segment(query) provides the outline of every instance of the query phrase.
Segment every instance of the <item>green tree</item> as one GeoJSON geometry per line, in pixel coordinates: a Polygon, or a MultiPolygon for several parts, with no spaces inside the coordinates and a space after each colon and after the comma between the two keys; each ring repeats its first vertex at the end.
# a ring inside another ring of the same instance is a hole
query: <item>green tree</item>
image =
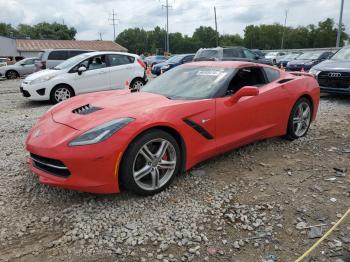
{"type": "Polygon", "coordinates": [[[195,30],[192,37],[194,41],[197,41],[200,45],[199,47],[205,48],[214,47],[216,46],[216,31],[211,27],[200,26],[200,27],[195,30]]]}
{"type": "Polygon", "coordinates": [[[14,28],[13,28],[11,24],[1,23],[0,24],[0,34],[1,36],[14,37],[17,35],[17,30],[14,28]]]}

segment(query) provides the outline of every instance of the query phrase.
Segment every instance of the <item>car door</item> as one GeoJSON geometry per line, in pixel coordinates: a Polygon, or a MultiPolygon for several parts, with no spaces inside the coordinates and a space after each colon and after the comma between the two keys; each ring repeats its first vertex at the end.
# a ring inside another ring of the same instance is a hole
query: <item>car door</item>
{"type": "Polygon", "coordinates": [[[75,89],[77,93],[85,93],[99,91],[108,90],[110,86],[109,66],[107,66],[106,55],[96,55],[85,60],[74,67],[72,76],[75,89]],[[82,67],[82,66],[86,68],[86,70],[80,74],[78,72],[78,68],[82,67]]]}
{"type": "Polygon", "coordinates": [[[107,56],[109,61],[110,69],[110,89],[124,89],[128,82],[129,85],[132,79],[130,79],[134,69],[134,64],[135,58],[127,55],[117,54],[110,54],[107,56]]]}
{"type": "Polygon", "coordinates": [[[250,67],[239,69],[228,86],[225,97],[216,98],[216,124],[217,146],[219,152],[224,152],[237,147],[262,139],[272,136],[281,131],[279,127],[280,126],[279,119],[280,121],[279,113],[285,105],[282,104],[287,98],[287,94],[285,90],[281,90],[277,82],[270,83],[261,67],[256,67],[250,67]],[[245,86],[255,86],[259,88],[259,95],[243,97],[235,102],[230,102],[231,97],[236,95],[239,90],[245,86]]]}
{"type": "Polygon", "coordinates": [[[20,74],[23,75],[27,75],[32,73],[36,70],[35,63],[35,59],[28,59],[22,62],[24,63],[21,63],[21,67],[20,74]]]}

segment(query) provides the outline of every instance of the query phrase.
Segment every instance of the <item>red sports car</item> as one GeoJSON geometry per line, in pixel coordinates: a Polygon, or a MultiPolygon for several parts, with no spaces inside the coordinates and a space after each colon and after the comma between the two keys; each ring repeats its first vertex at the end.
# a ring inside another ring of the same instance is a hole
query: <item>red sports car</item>
{"type": "Polygon", "coordinates": [[[40,183],[82,191],[98,193],[111,193],[120,191],[120,185],[138,194],[147,195],[154,194],[163,190],[170,184],[175,175],[189,169],[199,162],[219,154],[252,142],[272,137],[285,136],[290,139],[296,139],[305,135],[308,131],[311,121],[315,119],[319,103],[320,90],[316,80],[312,76],[305,73],[288,73],[266,65],[243,62],[197,62],[178,67],[166,73],[147,84],[140,92],[131,92],[127,90],[99,92],[74,97],[51,108],[38,122],[30,132],[26,141],[26,148],[30,153],[29,164],[33,172],[39,175],[40,183]]]}

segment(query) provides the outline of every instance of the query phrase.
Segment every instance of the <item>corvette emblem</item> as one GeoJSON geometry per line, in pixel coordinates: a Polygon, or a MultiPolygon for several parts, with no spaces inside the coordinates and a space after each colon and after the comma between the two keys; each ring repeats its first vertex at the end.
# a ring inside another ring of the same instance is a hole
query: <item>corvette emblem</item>
{"type": "Polygon", "coordinates": [[[33,134],[33,136],[34,138],[39,137],[41,132],[40,129],[37,129],[33,134]]]}

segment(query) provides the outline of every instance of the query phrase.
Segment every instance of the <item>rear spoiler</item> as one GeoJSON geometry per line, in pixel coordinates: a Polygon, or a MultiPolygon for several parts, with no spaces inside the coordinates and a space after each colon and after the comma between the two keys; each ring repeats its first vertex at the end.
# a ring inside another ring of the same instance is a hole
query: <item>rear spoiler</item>
{"type": "Polygon", "coordinates": [[[288,73],[293,75],[296,76],[306,76],[313,77],[315,76],[309,73],[303,72],[288,72],[288,73]]]}

